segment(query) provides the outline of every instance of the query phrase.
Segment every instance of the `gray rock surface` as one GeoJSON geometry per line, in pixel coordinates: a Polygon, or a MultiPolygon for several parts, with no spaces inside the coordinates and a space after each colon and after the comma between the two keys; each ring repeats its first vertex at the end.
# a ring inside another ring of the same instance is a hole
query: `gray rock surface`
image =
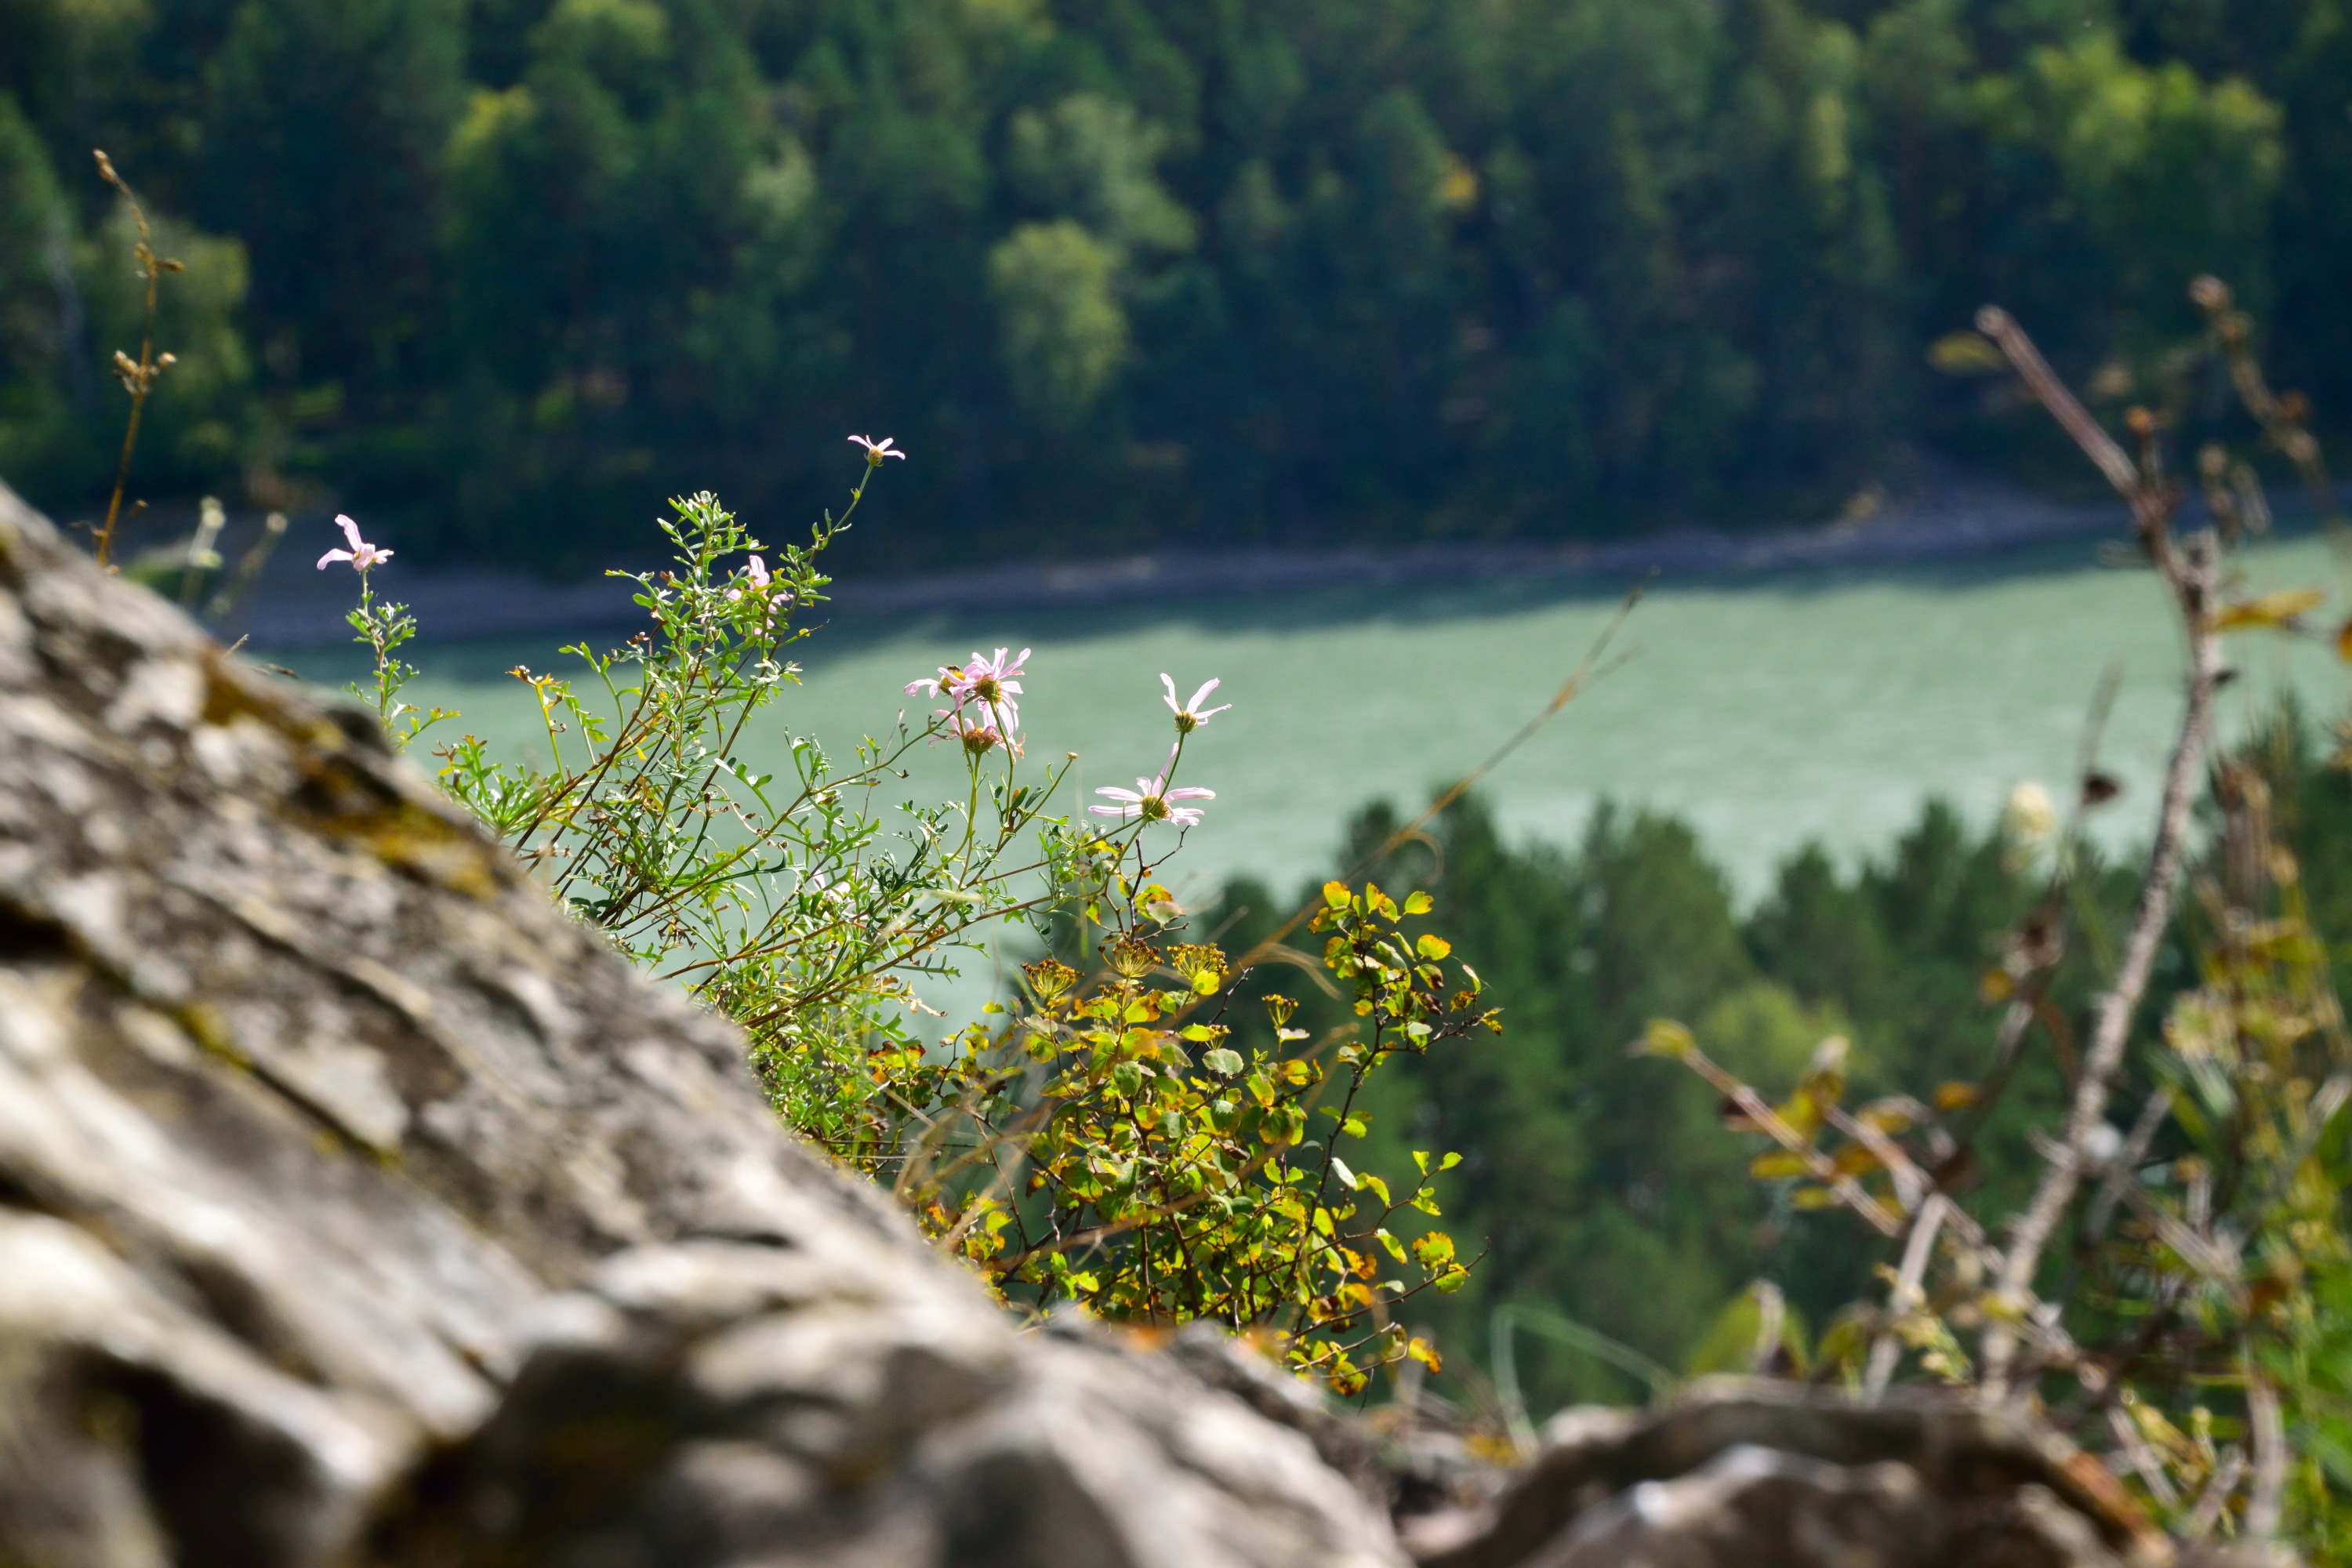
{"type": "Polygon", "coordinates": [[[771,1120],[730,1028],[643,983],[354,718],[240,666],[158,598],[106,576],[0,489],[0,1563],[36,1568],[146,1568],[152,1564],[729,1564],[1385,1565],[1400,1561],[1384,1521],[1307,1440],[1179,1371],[1087,1335],[1020,1334],[968,1276],[934,1258],[884,1200],[796,1146],[771,1120]]]}
{"type": "Polygon", "coordinates": [[[2103,1465],[2017,1406],[1990,1407],[1929,1390],[1898,1391],[1874,1405],[1853,1403],[1836,1391],[1771,1380],[1703,1379],[1652,1410],[1578,1407],[1547,1424],[1537,1456],[1485,1507],[1406,1521],[1405,1536],[1424,1568],[2251,1568],[2292,1558],[2172,1542],[2158,1531],[2103,1465]]]}

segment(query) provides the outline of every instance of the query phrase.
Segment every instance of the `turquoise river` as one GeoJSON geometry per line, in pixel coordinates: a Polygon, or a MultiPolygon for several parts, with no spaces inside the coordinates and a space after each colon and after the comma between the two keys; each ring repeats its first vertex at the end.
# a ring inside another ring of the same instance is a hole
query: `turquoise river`
{"type": "MultiPolygon", "coordinates": [[[[2179,698],[2179,643],[2151,574],[2107,564],[2084,542],[1962,563],[1655,584],[1623,628],[1616,651],[1629,656],[1492,774],[1482,787],[1514,836],[1570,843],[1601,797],[1671,811],[1691,821],[1744,899],[1760,894],[1780,858],[1816,838],[1844,858],[1882,853],[1933,795],[1984,823],[2018,782],[2067,777],[2105,669],[2121,671],[2101,760],[2127,787],[2098,826],[2111,844],[2143,839],[2179,698]]],[[[1288,887],[1328,869],[1348,814],[1376,797],[1413,805],[1474,765],[1546,703],[1617,607],[1613,591],[1587,584],[1484,584],[1174,601],[1129,606],[835,618],[797,648],[806,680],[774,710],[753,748],[772,763],[787,727],[813,735],[836,754],[927,704],[901,694],[905,682],[978,649],[1032,647],[1023,710],[1030,763],[1076,752],[1070,803],[1155,769],[1171,737],[1158,677],[1169,671],[1185,693],[1213,675],[1232,704],[1188,745],[1182,783],[1213,786],[1217,796],[1171,869],[1180,898],[1196,899],[1238,870],[1288,887]]],[[[537,704],[505,671],[519,662],[562,668],[548,644],[433,644],[427,626],[413,699],[461,710],[461,727],[515,749],[534,743],[537,704]]],[[[2290,684],[2330,718],[2352,693],[2332,649],[2251,634],[2236,638],[2227,719],[2239,730],[2290,684]]],[[[2334,584],[2327,550],[2308,539],[2270,544],[2245,558],[2249,588],[2334,584]]],[[[909,788],[961,795],[952,747],[920,756],[909,788]]],[[[291,660],[316,679],[348,678],[346,660],[312,653],[291,660]]]]}

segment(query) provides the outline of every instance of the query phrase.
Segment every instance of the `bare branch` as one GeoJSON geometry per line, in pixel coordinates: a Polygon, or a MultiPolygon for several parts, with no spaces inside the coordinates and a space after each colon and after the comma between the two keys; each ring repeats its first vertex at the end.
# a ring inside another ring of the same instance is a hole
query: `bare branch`
{"type": "Polygon", "coordinates": [[[2246,1370],[2246,1389],[2253,1472],[2244,1524],[2245,1536],[2258,1542],[2275,1538],[2281,1523],[2284,1489],[2289,1458],[2281,1405],[2276,1392],[2266,1376],[2249,1356],[2246,1370]]]}
{"type": "Polygon", "coordinates": [[[1902,1220],[1838,1168],[1832,1161],[1775,1112],[1760,1095],[1692,1047],[1679,1053],[1679,1059],[1733,1102],[1756,1127],[1805,1163],[1809,1174],[1833,1192],[1841,1201],[1889,1238],[1902,1233],[1902,1220]]]}
{"type": "Polygon", "coordinates": [[[2180,1530],[2183,1536],[2190,1541],[2202,1539],[2211,1534],[2247,1467],[2242,1450],[2233,1444],[2222,1456],[2180,1530]]]}
{"type": "Polygon", "coordinates": [[[1958,1212],[1950,1200],[1938,1192],[1928,1195],[1916,1217],[1895,1284],[1888,1294],[1887,1320],[1874,1339],[1864,1382],[1864,1397],[1874,1402],[1883,1394],[1899,1361],[1900,1344],[1894,1323],[1915,1308],[1923,1298],[1922,1283],[1938,1230],[1947,1215],[1958,1212]]]}
{"type": "Polygon", "coordinates": [[[2145,1160],[2149,1143],[2170,1110],[2171,1092],[2161,1085],[2151,1093],[2093,1203],[2083,1231],[2086,1239],[2095,1240],[2104,1233],[2116,1205],[2123,1199],[2127,1184],[2135,1179],[2137,1168],[2145,1160]]]}
{"type": "MultiPolygon", "coordinates": [[[[2130,502],[2148,552],[2170,587],[2184,624],[2189,653],[2187,700],[2160,796],[2157,829],[2116,973],[2095,1005],[2093,1026],[2062,1137],[2052,1148],[2041,1182],[2013,1229],[1996,1286],[1998,1298],[2024,1313],[2042,1252],[2081,1185],[2091,1137],[2103,1121],[2132,1023],[2170,918],[2195,797],[2210,737],[2213,700],[2221,672],[2220,645],[2210,613],[2218,587],[2219,540],[2208,528],[2174,545],[2169,530],[2171,494],[2147,479],[2056,378],[2023,331],[2006,313],[1988,306],[1978,324],[1997,341],[2050,412],[2130,502]]],[[[1997,1321],[1985,1335],[1983,1372],[1989,1394],[2006,1392],[2017,1339],[2010,1323],[1997,1321]]]]}
{"type": "Polygon", "coordinates": [[[1999,345],[2032,392],[2126,500],[2134,503],[2136,515],[2142,488],[2139,473],[2132,459],[2084,407],[2047,363],[2025,332],[2005,310],[1988,304],[1977,315],[1978,329],[1999,345]]]}
{"type": "Polygon", "coordinates": [[[2120,1405],[2108,1405],[2106,1414],[2109,1428],[2120,1449],[2154,1498],[2167,1509],[2177,1505],[2180,1495],[2165,1473],[2158,1458],[2136,1429],[2130,1417],[2120,1405]]]}

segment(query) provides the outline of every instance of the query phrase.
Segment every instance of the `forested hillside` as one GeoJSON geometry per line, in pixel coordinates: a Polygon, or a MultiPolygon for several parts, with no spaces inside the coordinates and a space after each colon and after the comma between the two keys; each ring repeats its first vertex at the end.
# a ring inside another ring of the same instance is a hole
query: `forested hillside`
{"type": "Polygon", "coordinates": [[[1139,542],[1612,533],[1664,519],[1824,515],[1874,482],[1900,481],[1906,451],[2052,440],[1934,344],[1999,299],[2095,390],[2119,399],[2192,327],[2183,281],[2213,270],[2274,331],[2274,369],[2326,407],[2352,406],[2352,303],[2340,284],[2352,216],[2352,29],[2342,0],[0,0],[0,474],[48,505],[80,507],[108,479],[119,411],[103,361],[137,339],[126,230],[89,156],[102,145],[168,223],[164,346],[181,356],[158,395],[138,486],[158,499],[219,488],[265,505],[327,500],[399,518],[404,545],[576,566],[604,560],[660,496],[709,484],[753,516],[800,516],[846,429],[888,433],[919,455],[865,559],[890,565],[1139,542]]]}
{"type": "MultiPolygon", "coordinates": [[[[1798,1182],[1757,1183],[1748,1163],[1765,1141],[1726,1133],[1719,1097],[1677,1064],[1630,1051],[1653,1017],[1685,1022],[1715,1060],[1776,1097],[1795,1088],[1825,1036],[1845,1037],[1854,1099],[1984,1081],[2000,1010],[1985,987],[2002,969],[2004,938],[2034,903],[2047,863],[2000,826],[1979,835],[1939,802],[1880,857],[1845,867],[1811,847],[1786,860],[1767,897],[1743,915],[1691,829],[1675,818],[1602,807],[1573,849],[1507,844],[1474,796],[1388,858],[1366,859],[1399,825],[1386,806],[1359,816],[1334,875],[1362,866],[1398,897],[1420,888],[1434,898],[1434,920],[1475,961],[1506,1024],[1501,1034],[1416,1058],[1369,1104],[1368,1164],[1407,1169],[1412,1147],[1461,1152],[1444,1221],[1465,1258],[1480,1257],[1460,1294],[1414,1302],[1412,1316],[1454,1355],[1487,1367],[1494,1310],[1505,1304],[1568,1315],[1680,1372],[1752,1279],[1781,1287],[1807,1342],[1844,1303],[1866,1295],[1891,1251],[1852,1215],[1791,1206],[1798,1182]]],[[[1992,1216],[2014,1208],[2040,1165],[2030,1138],[2057,1117],[2100,957],[2126,924],[2135,868],[2091,868],[2070,900],[2081,934],[2051,994],[2064,1047],[2029,1051],[1954,1187],[1972,1211],[1992,1216]]],[[[2301,863],[2313,914],[2328,931],[2352,924],[2352,780],[2290,708],[2238,753],[2269,780],[2280,827],[2301,863]]],[[[1537,1339],[1519,1351],[1520,1373],[1539,1407],[1575,1397],[1620,1399],[1643,1393],[1640,1382],[1589,1354],[1537,1339]]],[[[1201,923],[1238,952],[1270,933],[1296,900],[1244,880],[1201,923]]],[[[2205,934],[2191,911],[2162,952],[2142,1031],[2156,1036],[2174,994],[2200,983],[2191,959],[2205,934]]],[[[1299,967],[1259,971],[1253,988],[1298,996],[1308,1027],[1328,1027],[1346,1016],[1299,967]]],[[[1246,1007],[1234,1009],[1245,1040],[1264,1032],[1246,1007]]]]}

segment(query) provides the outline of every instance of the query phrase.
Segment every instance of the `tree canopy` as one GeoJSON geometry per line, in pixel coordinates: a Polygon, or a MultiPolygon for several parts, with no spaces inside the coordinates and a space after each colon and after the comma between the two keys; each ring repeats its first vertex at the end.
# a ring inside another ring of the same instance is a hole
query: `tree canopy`
{"type": "Polygon", "coordinates": [[[2337,0],[0,0],[0,471],[40,501],[71,507],[102,487],[114,415],[99,366],[136,323],[114,210],[87,161],[102,145],[149,199],[192,269],[167,290],[167,333],[184,365],[159,393],[140,481],[158,494],[237,483],[258,503],[326,499],[401,516],[404,544],[584,567],[637,534],[658,497],[711,485],[752,514],[804,510],[811,476],[851,429],[894,435],[915,454],[888,539],[862,542],[885,564],[1171,542],[1611,535],[1662,519],[1826,513],[1927,447],[1969,455],[2041,434],[1950,343],[1980,302],[1998,299],[2096,391],[2126,399],[2195,326],[2185,281],[2215,271],[2276,331],[2273,368],[2327,408],[2352,405],[2352,304],[2339,285],[2352,172],[2352,14],[2337,0]]]}

